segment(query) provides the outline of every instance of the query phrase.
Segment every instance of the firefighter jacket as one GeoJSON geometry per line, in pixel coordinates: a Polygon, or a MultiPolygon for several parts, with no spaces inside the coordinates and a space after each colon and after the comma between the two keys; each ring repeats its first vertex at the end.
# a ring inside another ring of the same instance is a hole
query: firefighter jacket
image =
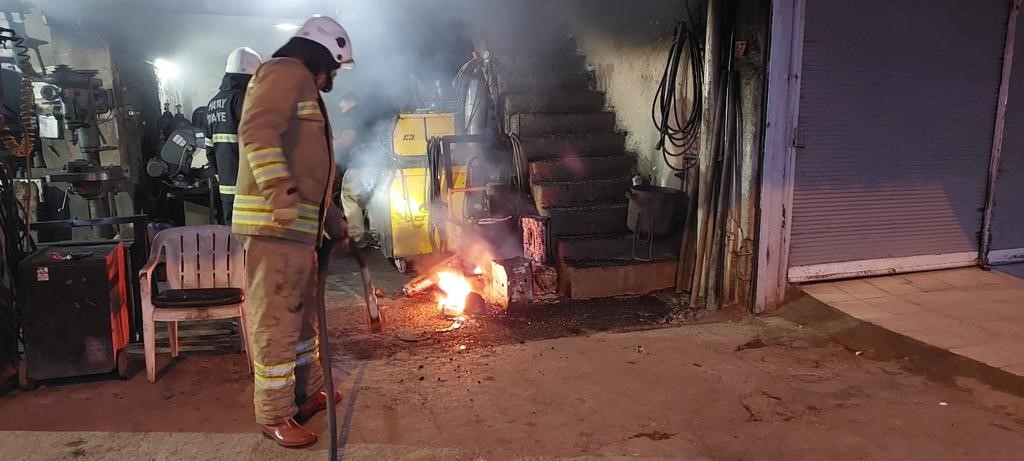
{"type": "Polygon", "coordinates": [[[241,235],[274,237],[305,243],[317,244],[324,232],[324,221],[331,204],[330,200],[335,174],[331,132],[322,100],[313,76],[301,61],[290,58],[276,58],[266,62],[258,69],[248,87],[239,130],[241,153],[232,225],[233,232],[241,235]]]}
{"type": "Polygon", "coordinates": [[[208,160],[215,169],[219,178],[221,196],[235,194],[239,161],[239,150],[238,127],[242,112],[246,88],[251,79],[251,75],[229,73],[224,75],[219,91],[209,103],[207,107],[205,134],[208,160]]]}

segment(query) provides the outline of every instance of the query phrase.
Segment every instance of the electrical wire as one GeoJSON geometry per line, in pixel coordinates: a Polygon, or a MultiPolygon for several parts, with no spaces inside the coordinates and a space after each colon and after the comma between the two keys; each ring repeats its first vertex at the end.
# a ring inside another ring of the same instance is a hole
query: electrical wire
{"type": "Polygon", "coordinates": [[[467,116],[462,114],[464,113],[468,95],[468,88],[472,79],[468,77],[475,74],[482,68],[483,62],[483,58],[475,57],[463,65],[456,74],[452,82],[452,86],[456,91],[458,108],[457,112],[460,116],[458,121],[460,130],[464,131],[469,128],[468,124],[475,117],[479,104],[474,104],[472,112],[467,116]]]}
{"type": "Polygon", "coordinates": [[[426,200],[428,209],[427,218],[427,230],[432,252],[439,253],[443,250],[444,243],[440,230],[439,221],[435,214],[446,215],[443,211],[445,206],[440,199],[441,191],[440,177],[441,165],[441,143],[440,138],[435,137],[428,140],[427,159],[427,191],[426,200]]]}
{"type": "Polygon", "coordinates": [[[526,154],[524,145],[518,134],[509,134],[512,147],[512,151],[513,155],[511,160],[513,164],[514,178],[513,185],[515,189],[521,192],[526,191],[528,187],[526,175],[527,170],[526,166],[527,162],[526,154]]]}
{"type": "MultiPolygon", "coordinates": [[[[458,113],[463,114],[465,107],[468,87],[474,74],[478,73],[482,76],[488,92],[494,105],[492,114],[498,124],[498,134],[506,134],[503,112],[503,98],[501,98],[501,74],[499,70],[502,64],[499,60],[493,57],[482,58],[476,56],[461,67],[453,80],[452,85],[456,90],[459,107],[458,113]]],[[[479,105],[474,103],[472,112],[459,123],[465,130],[476,115],[479,105]]]]}
{"type": "MultiPolygon", "coordinates": [[[[17,290],[17,280],[13,271],[28,253],[35,251],[35,244],[21,217],[27,211],[17,199],[14,179],[6,162],[0,162],[0,237],[2,241],[0,245],[0,286],[5,287],[0,298],[0,338],[9,338],[13,341],[23,341],[21,334],[22,315],[21,308],[14,294],[17,290]]],[[[32,182],[27,182],[29,197],[34,196],[34,186],[32,182]]],[[[17,351],[17,344],[8,345],[13,351],[17,351]]],[[[0,352],[5,348],[0,347],[0,352]]]]}
{"type": "Polygon", "coordinates": [[[689,22],[679,22],[674,31],[672,43],[651,111],[653,122],[660,135],[656,148],[661,150],[664,161],[671,170],[678,172],[688,171],[696,165],[696,149],[698,144],[703,113],[703,92],[704,54],[700,36],[694,31],[689,22]],[[688,107],[680,107],[679,86],[684,83],[678,78],[686,69],[690,72],[690,91],[687,98],[690,102],[688,107]],[[676,166],[674,160],[682,157],[682,166],[676,166]]]}
{"type": "Polygon", "coordinates": [[[24,37],[19,36],[15,30],[0,27],[0,44],[6,46],[7,42],[13,42],[16,58],[16,63],[22,74],[22,79],[20,83],[20,97],[21,107],[19,113],[19,119],[21,126],[20,137],[15,136],[8,126],[4,126],[2,132],[2,143],[7,150],[18,157],[27,158],[35,148],[36,138],[36,110],[33,85],[30,77],[37,75],[31,63],[28,47],[24,45],[24,37]]]}
{"type": "MultiPolygon", "coordinates": [[[[3,331],[2,338],[9,338],[13,344],[7,344],[7,349],[17,352],[17,341],[24,342],[21,333],[22,316],[21,308],[14,294],[17,290],[17,278],[14,274],[14,270],[28,252],[34,251],[35,245],[31,238],[29,226],[30,219],[29,208],[18,201],[13,176],[7,164],[0,161],[0,237],[0,286],[6,288],[0,298],[0,327],[3,331]]],[[[16,136],[13,130],[5,123],[0,132],[0,140],[5,148],[16,157],[25,159],[27,178],[26,183],[27,203],[36,195],[34,184],[31,180],[31,156],[36,144],[36,109],[31,78],[37,75],[31,64],[28,47],[24,45],[25,39],[12,29],[0,28],[0,45],[7,47],[8,42],[12,42],[18,68],[21,72],[18,119],[20,123],[20,136],[16,136]]],[[[0,99],[3,99],[2,85],[0,85],[0,99]]],[[[0,362],[9,358],[0,356],[0,362]]],[[[1,353],[5,347],[0,347],[1,353]]]]}

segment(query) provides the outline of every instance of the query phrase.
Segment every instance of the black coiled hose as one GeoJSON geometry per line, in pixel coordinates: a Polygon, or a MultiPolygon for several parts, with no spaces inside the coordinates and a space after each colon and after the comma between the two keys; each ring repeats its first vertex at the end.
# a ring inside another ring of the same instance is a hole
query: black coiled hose
{"type": "Polygon", "coordinates": [[[456,90],[459,107],[457,114],[458,118],[457,123],[461,130],[468,128],[467,123],[474,118],[478,106],[474,105],[474,113],[466,114],[464,112],[466,102],[467,90],[473,75],[479,73],[486,83],[489,95],[493,104],[492,114],[497,122],[497,133],[502,134],[507,134],[504,113],[504,100],[502,90],[502,78],[500,70],[502,62],[493,57],[482,58],[475,57],[466,63],[460,69],[453,80],[452,85],[456,90]]]}
{"type": "Polygon", "coordinates": [[[658,90],[652,106],[652,119],[660,134],[660,138],[656,148],[662,151],[663,157],[667,166],[677,172],[690,170],[696,163],[696,149],[699,138],[703,107],[703,49],[698,35],[687,22],[679,22],[675,28],[672,45],[658,90]],[[680,84],[679,75],[685,68],[690,71],[691,91],[689,96],[690,106],[684,110],[679,105],[678,91],[680,84]],[[682,166],[676,166],[672,160],[683,156],[682,166]]]}
{"type": "Polygon", "coordinates": [[[442,191],[440,173],[443,169],[441,155],[441,138],[433,137],[428,141],[427,158],[427,189],[426,200],[428,209],[427,220],[427,226],[428,238],[433,252],[439,253],[444,250],[444,238],[441,232],[441,227],[447,215],[444,202],[441,197],[442,191]]]}
{"type": "MultiPolygon", "coordinates": [[[[15,136],[6,124],[3,128],[2,142],[5,148],[15,156],[23,158],[28,157],[35,148],[36,136],[36,109],[32,82],[30,78],[37,75],[31,64],[28,47],[24,45],[25,39],[17,34],[14,30],[0,27],[0,43],[13,42],[18,66],[22,74],[22,79],[20,85],[20,101],[21,105],[19,115],[21,130],[20,138],[15,136]]],[[[0,89],[0,99],[3,95],[0,89]]]]}

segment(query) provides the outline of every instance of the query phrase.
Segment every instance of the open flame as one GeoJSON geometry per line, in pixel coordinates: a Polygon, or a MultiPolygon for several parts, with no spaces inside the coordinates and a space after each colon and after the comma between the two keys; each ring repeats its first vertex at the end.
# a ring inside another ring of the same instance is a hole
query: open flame
{"type": "Polygon", "coordinates": [[[443,293],[439,296],[438,301],[443,314],[454,317],[461,316],[465,309],[468,295],[472,292],[471,283],[462,275],[452,271],[443,271],[436,274],[437,280],[437,285],[443,293]]]}

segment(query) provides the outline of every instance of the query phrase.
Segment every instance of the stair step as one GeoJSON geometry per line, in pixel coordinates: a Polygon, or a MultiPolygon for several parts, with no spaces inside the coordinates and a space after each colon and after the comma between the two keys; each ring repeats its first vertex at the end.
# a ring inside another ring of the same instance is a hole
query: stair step
{"type": "Polygon", "coordinates": [[[500,63],[500,72],[509,80],[519,76],[525,70],[532,72],[558,72],[563,73],[570,72],[575,73],[585,71],[586,58],[575,51],[575,46],[567,46],[561,49],[540,54],[532,54],[528,56],[497,56],[500,63]]]}
{"type": "Polygon", "coordinates": [[[589,90],[595,77],[592,72],[575,69],[564,68],[556,71],[537,69],[524,69],[505,76],[506,93],[569,91],[589,90]]]}
{"type": "Polygon", "coordinates": [[[564,294],[574,300],[643,295],[675,286],[678,261],[672,260],[643,262],[639,261],[593,260],[567,261],[559,266],[559,282],[564,294]]]}
{"type": "Polygon", "coordinates": [[[521,136],[542,136],[575,133],[590,133],[611,131],[615,126],[615,114],[610,112],[599,112],[595,113],[575,113],[553,114],[549,113],[519,114],[512,115],[509,120],[509,130],[521,136]]]}
{"type": "Polygon", "coordinates": [[[529,173],[531,181],[539,182],[552,181],[559,181],[608,178],[631,174],[634,160],[631,156],[619,154],[605,157],[582,157],[566,159],[540,160],[529,163],[529,173]]]}
{"type": "Polygon", "coordinates": [[[628,205],[624,199],[620,202],[614,202],[581,206],[544,208],[538,209],[541,215],[549,218],[549,234],[556,237],[575,235],[625,233],[628,205]]]}
{"type": "Polygon", "coordinates": [[[495,57],[505,64],[517,64],[521,62],[529,62],[547,58],[579,56],[579,50],[576,41],[567,34],[559,33],[552,33],[552,29],[548,27],[537,27],[532,20],[527,24],[511,25],[504,25],[506,30],[489,30],[487,48],[495,57]],[[529,30],[530,36],[527,41],[522,38],[523,30],[529,30]]]}
{"type": "Polygon", "coordinates": [[[555,159],[573,159],[583,157],[602,157],[622,154],[625,150],[625,134],[614,132],[606,132],[602,133],[584,133],[554,136],[528,136],[522,138],[528,160],[555,159]]]}
{"type": "Polygon", "coordinates": [[[630,176],[591,180],[580,180],[545,182],[536,182],[532,184],[533,196],[539,208],[563,207],[607,202],[624,197],[631,187],[630,176]]]}
{"type": "Polygon", "coordinates": [[[652,252],[648,252],[648,243],[643,241],[636,241],[634,255],[634,234],[619,234],[560,237],[557,243],[557,253],[560,261],[577,260],[597,257],[607,260],[631,260],[635,258],[648,258],[654,260],[673,260],[678,258],[681,236],[681,231],[679,234],[655,239],[652,252]]]}
{"type": "Polygon", "coordinates": [[[507,113],[515,114],[520,113],[590,113],[603,111],[605,104],[605,96],[602,92],[588,91],[553,93],[522,93],[512,94],[507,97],[505,108],[507,113]]]}

